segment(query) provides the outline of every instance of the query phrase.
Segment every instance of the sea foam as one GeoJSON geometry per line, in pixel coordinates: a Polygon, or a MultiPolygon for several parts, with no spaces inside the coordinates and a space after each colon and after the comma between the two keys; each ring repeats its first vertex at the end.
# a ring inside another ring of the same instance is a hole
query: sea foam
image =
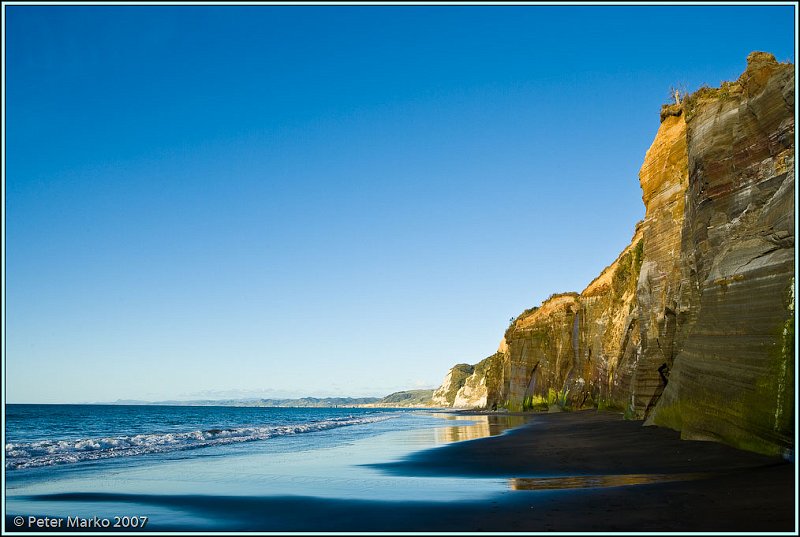
{"type": "Polygon", "coordinates": [[[64,440],[49,440],[7,443],[5,447],[6,470],[30,468],[155,453],[161,453],[238,443],[265,440],[276,437],[322,431],[342,427],[384,421],[396,416],[390,415],[375,416],[348,416],[336,417],[293,425],[279,425],[224,428],[167,433],[141,434],[126,436],[64,440]]]}

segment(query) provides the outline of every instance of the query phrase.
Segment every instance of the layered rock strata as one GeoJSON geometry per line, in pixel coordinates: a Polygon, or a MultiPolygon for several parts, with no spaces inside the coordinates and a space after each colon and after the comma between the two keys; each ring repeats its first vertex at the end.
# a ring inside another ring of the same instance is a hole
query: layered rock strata
{"type": "Polygon", "coordinates": [[[716,90],[699,92],[686,101],[688,155],[690,182],[686,195],[681,252],[681,288],[673,296],[684,318],[679,321],[671,376],[648,421],[681,430],[684,437],[720,440],[761,452],[790,448],[793,435],[794,405],[794,70],[792,65],[778,64],[770,54],[754,53],[748,57],[748,68],[739,79],[716,90]]]}
{"type": "Polygon", "coordinates": [[[680,103],[662,108],[660,128],[639,172],[646,214],[637,227],[630,245],[581,293],[558,294],[519,315],[506,332],[497,352],[469,370],[463,363],[450,371],[436,402],[445,406],[520,409],[539,407],[591,407],[619,409],[632,417],[681,430],[684,437],[719,440],[771,455],[792,449],[794,385],[794,65],[777,63],[772,55],[752,52],[742,77],[717,89],[703,88],[680,103]]]}

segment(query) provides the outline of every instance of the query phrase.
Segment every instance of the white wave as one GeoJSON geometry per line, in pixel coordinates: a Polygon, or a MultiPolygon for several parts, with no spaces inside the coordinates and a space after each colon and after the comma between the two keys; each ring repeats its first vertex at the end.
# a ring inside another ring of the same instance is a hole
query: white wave
{"type": "Polygon", "coordinates": [[[154,453],[160,453],[205,447],[270,439],[274,437],[292,435],[320,431],[347,426],[372,423],[386,420],[397,416],[389,414],[383,414],[379,416],[350,416],[333,418],[294,425],[280,425],[200,430],[182,432],[68,440],[49,440],[9,443],[5,445],[6,469],[20,469],[154,453]]]}

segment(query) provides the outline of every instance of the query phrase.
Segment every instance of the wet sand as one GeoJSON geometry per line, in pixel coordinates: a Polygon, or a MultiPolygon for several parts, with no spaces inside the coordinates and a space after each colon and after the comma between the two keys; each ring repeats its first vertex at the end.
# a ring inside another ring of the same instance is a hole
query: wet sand
{"type": "Polygon", "coordinates": [[[500,436],[450,445],[440,449],[415,454],[403,461],[379,465],[383,471],[407,475],[508,476],[511,491],[490,507],[477,505],[470,516],[478,528],[501,531],[795,531],[795,464],[735,449],[719,443],[681,440],[677,432],[657,427],[643,427],[641,421],[625,421],[620,414],[589,411],[570,413],[536,414],[527,425],[500,436]],[[483,513],[491,518],[481,521],[483,513]]]}
{"type": "MultiPolygon", "coordinates": [[[[206,496],[201,493],[181,495],[81,493],[45,495],[39,500],[153,506],[191,512],[215,522],[202,530],[249,531],[409,531],[422,532],[671,531],[795,531],[795,464],[742,451],[716,443],[681,441],[677,432],[624,420],[616,413],[582,412],[534,415],[527,424],[498,436],[459,442],[417,452],[393,462],[367,465],[382,474],[409,477],[460,477],[467,487],[483,478],[502,479],[508,486],[482,500],[469,499],[446,502],[415,501],[413,495],[404,501],[383,501],[296,496],[206,496]]],[[[152,531],[189,530],[193,528],[154,524],[145,529],[152,531]]]]}

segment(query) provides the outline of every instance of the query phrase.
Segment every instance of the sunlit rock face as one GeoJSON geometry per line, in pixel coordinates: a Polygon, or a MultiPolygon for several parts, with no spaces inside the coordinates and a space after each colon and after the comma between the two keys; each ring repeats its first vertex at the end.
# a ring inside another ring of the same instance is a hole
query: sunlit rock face
{"type": "Polygon", "coordinates": [[[578,354],[581,358],[582,376],[586,381],[579,399],[570,401],[573,408],[579,403],[578,407],[589,406],[621,410],[627,410],[630,405],[630,389],[632,377],[641,355],[639,312],[636,299],[638,277],[644,258],[643,226],[639,224],[630,244],[609,267],[583,290],[580,297],[579,340],[578,354]]]}
{"type": "Polygon", "coordinates": [[[640,333],[641,348],[639,358],[631,371],[630,408],[633,415],[641,418],[649,413],[663,392],[673,364],[675,331],[680,317],[687,313],[678,309],[677,300],[681,283],[681,236],[684,219],[684,202],[688,181],[687,129],[682,106],[669,106],[670,114],[661,114],[662,122],[653,143],[646,153],[639,177],[646,214],[642,225],[643,241],[643,262],[637,275],[636,303],[638,307],[637,322],[640,333]]]}
{"type": "Polygon", "coordinates": [[[576,361],[574,334],[577,329],[578,313],[580,308],[577,292],[551,296],[538,308],[526,311],[517,318],[505,335],[507,346],[503,365],[504,379],[503,392],[508,408],[512,410],[521,410],[527,403],[526,399],[546,399],[550,388],[558,389],[580,375],[576,361]]]}
{"type": "Polygon", "coordinates": [[[642,228],[638,225],[630,245],[582,292],[553,295],[539,306],[522,313],[505,333],[506,351],[499,354],[503,363],[500,404],[511,410],[565,406],[573,408],[597,407],[624,409],[629,400],[631,376],[640,353],[639,336],[635,303],[637,278],[642,261],[642,228]]]}
{"type": "Polygon", "coordinates": [[[464,383],[457,393],[452,406],[456,408],[496,408],[504,404],[505,398],[503,391],[503,354],[499,352],[476,364],[473,373],[465,379],[464,383]]]}
{"type": "MultiPolygon", "coordinates": [[[[748,56],[748,67],[739,79],[715,89],[702,88],[679,103],[662,108],[660,127],[638,174],[646,211],[628,247],[583,292],[556,295],[516,317],[505,334],[497,353],[477,364],[471,372],[460,375],[454,395],[443,398],[447,407],[523,409],[559,406],[610,408],[682,431],[683,437],[720,440],[745,449],[774,454],[793,450],[794,350],[794,65],[777,63],[771,54],[755,52],[748,56]]],[[[452,395],[452,379],[444,391],[452,395]]]]}
{"type": "Polygon", "coordinates": [[[672,370],[668,384],[648,421],[681,430],[684,437],[716,439],[761,452],[776,453],[790,448],[793,431],[794,209],[794,65],[777,63],[772,55],[755,52],[748,57],[748,67],[739,80],[715,90],[699,92],[686,101],[689,180],[680,254],[682,285],[674,300],[685,317],[679,318],[672,370]]]}
{"type": "Polygon", "coordinates": [[[458,390],[464,385],[465,379],[473,373],[475,367],[468,364],[457,364],[451,368],[445,377],[440,387],[434,391],[432,402],[436,405],[447,407],[452,407],[454,403],[458,390]]]}

